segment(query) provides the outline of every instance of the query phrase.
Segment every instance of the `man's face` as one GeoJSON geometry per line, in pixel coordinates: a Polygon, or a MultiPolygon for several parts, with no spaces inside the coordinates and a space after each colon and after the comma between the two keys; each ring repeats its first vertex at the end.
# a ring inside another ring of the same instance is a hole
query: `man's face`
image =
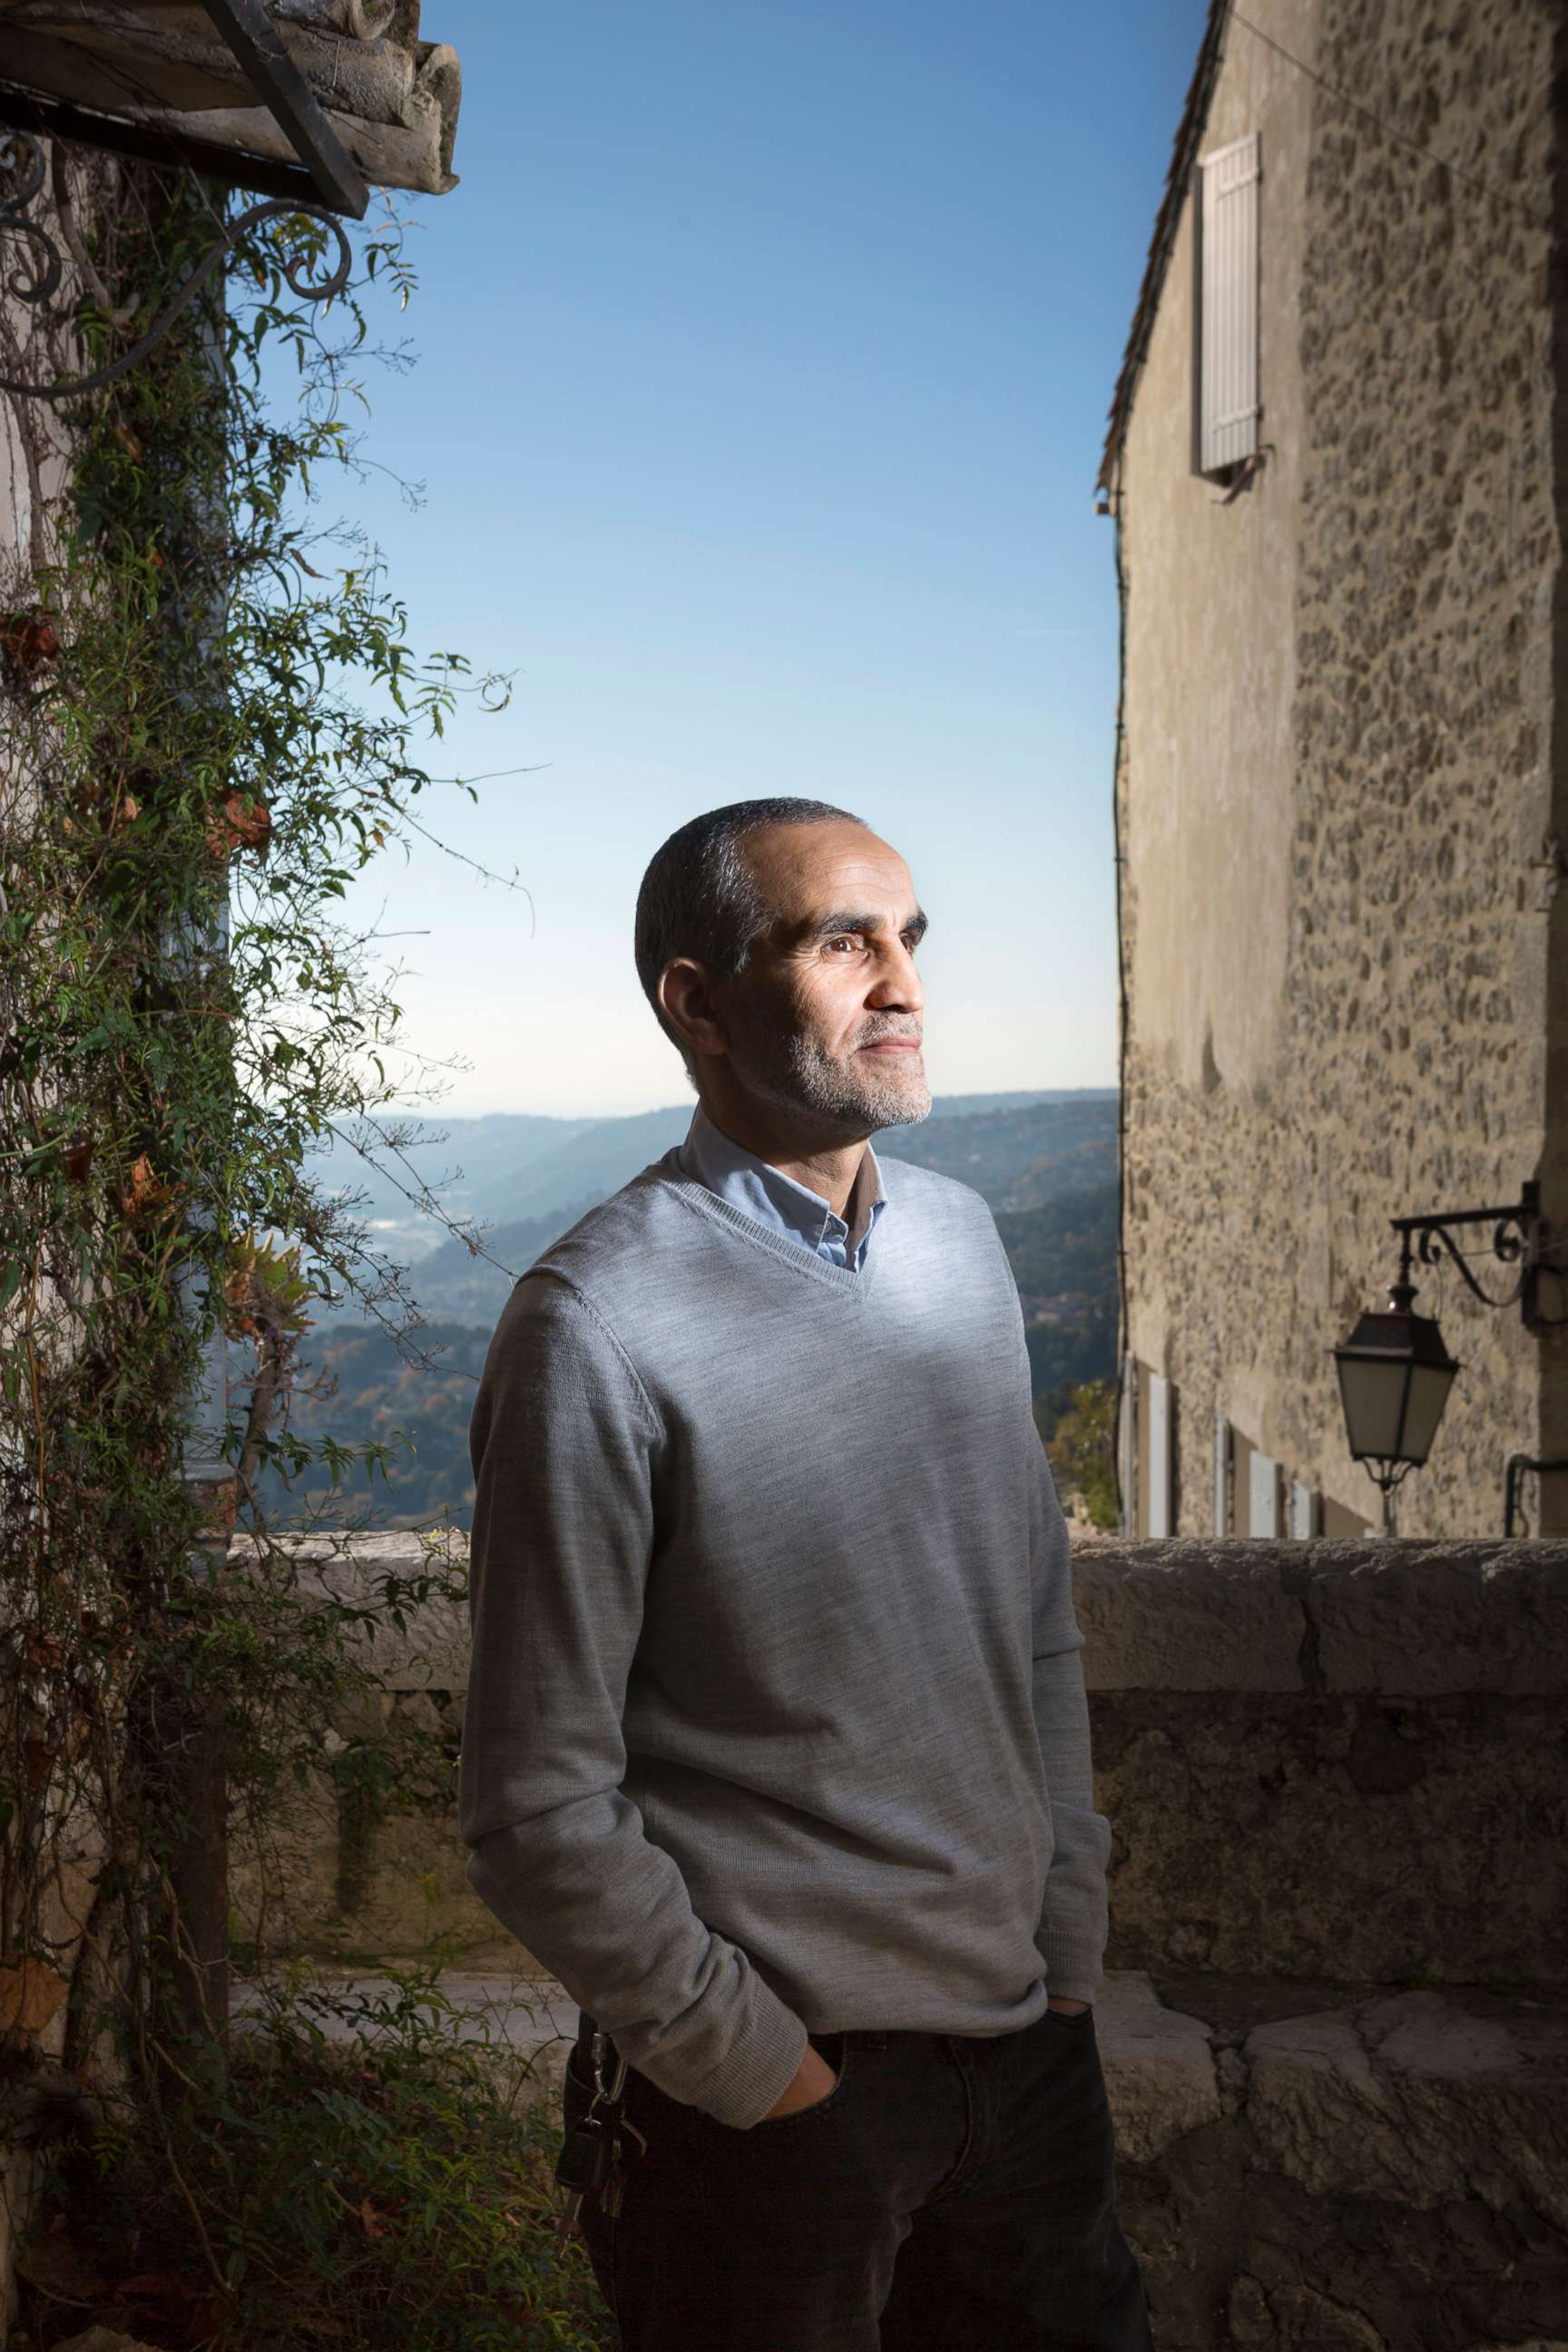
{"type": "Polygon", "coordinates": [[[767,828],[748,837],[744,851],[776,919],[742,979],[717,994],[733,1076],[747,1095],[851,1139],[928,1116],[931,1100],[922,1067],[923,995],[913,951],[925,925],[905,862],[881,839],[859,825],[825,822],[767,828]]]}

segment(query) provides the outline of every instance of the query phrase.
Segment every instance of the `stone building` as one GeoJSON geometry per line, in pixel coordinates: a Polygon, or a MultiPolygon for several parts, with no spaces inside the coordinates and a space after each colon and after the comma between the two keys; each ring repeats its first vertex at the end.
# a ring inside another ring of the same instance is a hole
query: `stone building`
{"type": "Polygon", "coordinates": [[[1119,1432],[1125,1533],[1352,1536],[1382,1526],[1379,1491],[1350,1449],[1331,1351],[1398,1272],[1394,1219],[1512,1205],[1540,1183],[1533,1328],[1489,1224],[1449,1229],[1494,1307],[1474,1297],[1453,1260],[1415,1266],[1417,1314],[1436,1315],[1459,1370],[1428,1462],[1395,1489],[1401,1534],[1500,1534],[1509,1457],[1527,1506],[1537,1533],[1568,1528],[1568,607],[1562,541],[1568,475],[1568,16],[1550,0],[1213,0],[1111,409],[1100,500],[1115,523],[1125,640],[1116,788],[1122,1001],[1124,1371],[1119,1432]]]}

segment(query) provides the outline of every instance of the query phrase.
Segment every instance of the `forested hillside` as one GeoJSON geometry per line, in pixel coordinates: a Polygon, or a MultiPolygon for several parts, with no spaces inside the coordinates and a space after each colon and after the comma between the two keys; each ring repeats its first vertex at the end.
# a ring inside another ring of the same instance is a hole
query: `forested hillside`
{"type": "Polygon", "coordinates": [[[875,1149],[960,1180],[980,1191],[994,1211],[1024,1211],[1040,1206],[1064,1192],[1115,1183],[1117,1170],[1117,1113],[1115,1095],[984,1111],[963,1117],[931,1117],[921,1124],[890,1129],[872,1140],[875,1149]]]}
{"type": "MultiPolygon", "coordinates": [[[[425,1320],[411,1339],[428,1365],[409,1363],[382,1326],[343,1314],[329,1319],[304,1339],[305,1383],[289,1413],[292,1432],[315,1443],[328,1433],[340,1446],[397,1445],[397,1458],[385,1477],[352,1474],[335,1496],[322,1476],[302,1476],[289,1490],[274,1475],[264,1486],[265,1505],[277,1524],[310,1519],[397,1528],[469,1524],[473,1493],[466,1433],[489,1339],[514,1279],[591,1205],[659,1153],[644,1150],[651,1132],[638,1120],[599,1123],[622,1129],[618,1160],[603,1156],[608,1138],[596,1139],[597,1165],[616,1181],[542,1214],[501,1222],[483,1235],[481,1256],[454,1239],[401,1252],[425,1320]]],[[[1019,1286],[1040,1433],[1048,1438],[1078,1382],[1114,1376],[1116,1338],[1116,1100],[1113,1093],[1010,1098],[947,1097],[923,1123],[883,1131],[873,1148],[970,1183],[990,1204],[1019,1286]]],[[[588,1140],[584,1122],[565,1138],[544,1132],[574,1122],[482,1121],[482,1181],[471,1188],[493,1199],[507,1190],[496,1171],[526,1148],[561,1171],[591,1164],[572,1152],[588,1140]]],[[[688,1106],[670,1140],[679,1140],[690,1118],[688,1106]]]]}

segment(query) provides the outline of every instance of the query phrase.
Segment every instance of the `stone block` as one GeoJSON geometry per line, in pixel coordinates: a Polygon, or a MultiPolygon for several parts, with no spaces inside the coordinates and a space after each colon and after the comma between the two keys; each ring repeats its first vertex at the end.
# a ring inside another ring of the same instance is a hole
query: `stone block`
{"type": "Polygon", "coordinates": [[[1089,1695],[1097,1807],[1111,1824],[1109,1957],[1115,1966],[1176,1975],[1199,1971],[1405,1984],[1414,1978],[1544,1984],[1568,1978],[1568,1910],[1562,1899],[1561,1852],[1568,1820],[1560,1706],[1549,1699],[1482,1695],[1416,1702],[1350,1696],[1098,1691],[1089,1695]]]}
{"type": "Polygon", "coordinates": [[[1251,2071],[1245,2111],[1258,2162],[1324,2199],[1374,2198],[1423,2210],[1474,2196],[1499,2210],[1522,2200],[1559,2231],[1568,2233],[1568,2001],[1520,2000],[1453,1988],[1381,1995],[1351,2007],[1260,2025],[1248,2035],[1243,2053],[1251,2071]]]}
{"type": "MultiPolygon", "coordinates": [[[[414,1532],[357,1531],[343,1539],[324,1536],[285,1538],[294,1554],[301,1592],[340,1599],[358,1607],[371,1606],[390,1578],[404,1581],[417,1578],[427,1566],[447,1577],[453,1566],[466,1568],[468,1539],[460,1531],[428,1539],[414,1532]]],[[[356,1659],[383,1680],[387,1689],[460,1692],[466,1689],[469,1650],[468,1613],[466,1601],[433,1597],[406,1608],[405,1627],[400,1629],[384,1615],[355,1647],[356,1659]]],[[[230,1549],[235,1567],[242,1565],[248,1539],[237,1538],[230,1549]]]]}
{"type": "Polygon", "coordinates": [[[1193,1539],[1151,1543],[1087,1540],[1073,1547],[1072,1569],[1075,1611],[1085,1635],[1084,1676],[1089,1689],[1298,1691],[1302,1687],[1300,1659],[1306,1621],[1300,1603],[1283,1589],[1278,1546],[1193,1539]]]}
{"type": "Polygon", "coordinates": [[[1138,1971],[1107,1971],[1096,2010],[1095,2029],[1120,2153],[1128,2161],[1147,2164],[1184,2135],[1220,2118],[1221,2104],[1210,2033],[1202,2021],[1163,2007],[1147,1975],[1138,1971]]]}
{"type": "Polygon", "coordinates": [[[343,1806],[329,1775],[322,1771],[297,1796],[289,1817],[271,1823],[263,1846],[249,1837],[235,1839],[230,1856],[231,1896],[247,1935],[260,1937],[268,1952],[300,1951],[346,1959],[369,1954],[401,1961],[417,1957],[446,1938],[461,1953],[494,1945],[498,1923],[467,1883],[467,1852],[458,1833],[453,1802],[409,1803],[361,1815],[343,1806]]]}
{"type": "Polygon", "coordinates": [[[1560,1540],[1517,1539],[1509,1541],[1336,1545],[1333,1561],[1310,1560],[1298,1589],[1316,1633],[1316,1654],[1324,1688],[1331,1692],[1364,1691],[1412,1697],[1488,1692],[1513,1696],[1560,1696],[1568,1690],[1568,1561],[1560,1540]]]}
{"type": "Polygon", "coordinates": [[[1219,2121],[1172,2137],[1150,2157],[1118,2126],[1118,2203],[1143,2270],[1155,2342],[1166,2352],[1510,2352],[1557,2343],[1568,2284],[1568,2237],[1562,2221],[1568,1997],[1539,2001],[1458,1988],[1410,1993],[1216,1976],[1171,1981],[1159,1988],[1168,2006],[1207,2021],[1222,2099],[1219,2121]]]}

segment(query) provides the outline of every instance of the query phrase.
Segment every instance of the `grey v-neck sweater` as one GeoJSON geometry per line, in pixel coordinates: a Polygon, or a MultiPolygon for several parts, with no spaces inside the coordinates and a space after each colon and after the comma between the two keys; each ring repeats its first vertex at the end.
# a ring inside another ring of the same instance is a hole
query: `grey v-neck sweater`
{"type": "Polygon", "coordinates": [[[1093,2000],[1102,1982],[1110,1823],[1093,1811],[1088,1724],[1063,1517],[1030,1410],[1030,1380],[1017,1288],[988,1206],[972,1187],[879,1153],[889,1209],[861,1272],[837,1266],[762,1225],[681,1171],[677,1146],[552,1244],[514,1287],[491,1342],[473,1415],[472,1659],[462,1744],[458,1812],[471,1883],[489,1907],[660,2088],[735,2126],[763,2118],[796,2072],[810,2032],[877,2026],[993,2036],[1033,2022],[1052,1991],[1093,2000]]]}

